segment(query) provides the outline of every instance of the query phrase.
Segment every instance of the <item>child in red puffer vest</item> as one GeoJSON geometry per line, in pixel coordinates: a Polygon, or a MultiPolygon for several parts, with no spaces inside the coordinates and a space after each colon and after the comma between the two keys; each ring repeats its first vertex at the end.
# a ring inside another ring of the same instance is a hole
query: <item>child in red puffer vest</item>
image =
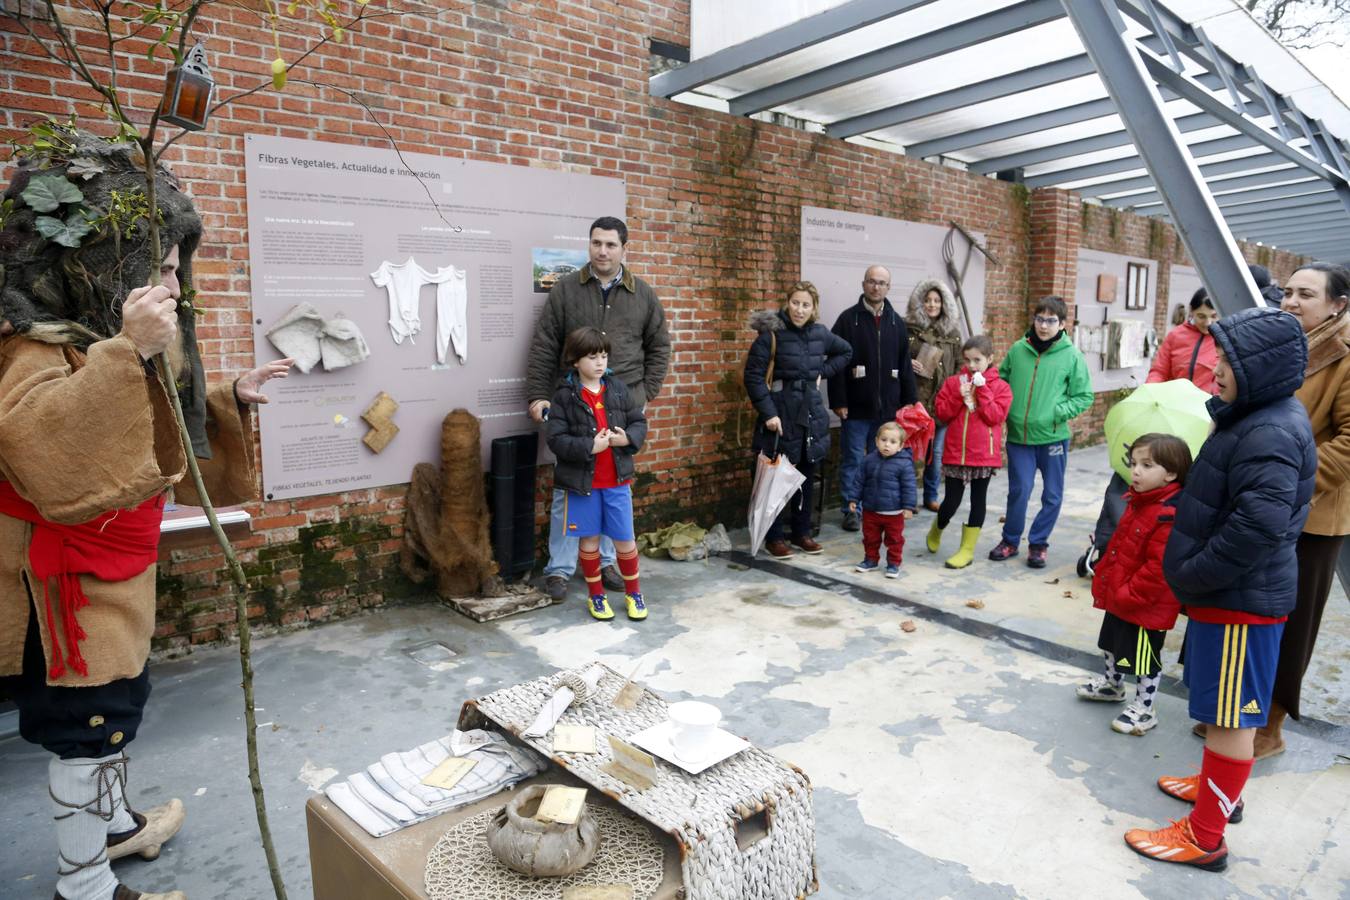
{"type": "Polygon", "coordinates": [[[1125,700],[1124,674],[1134,672],[1138,681],[1134,700],[1110,725],[1115,732],[1141,736],[1158,724],[1154,704],[1161,677],[1161,653],[1167,631],[1174,626],[1181,606],[1163,576],[1162,559],[1173,525],[1176,502],[1192,460],[1188,445],[1176,436],[1154,433],[1141,436],[1129,448],[1132,479],[1126,498],[1126,511],[1095,569],[1093,584],[1094,607],[1105,611],[1098,644],[1104,655],[1104,674],[1076,688],[1078,697],[1087,700],[1117,702],[1125,700]]]}

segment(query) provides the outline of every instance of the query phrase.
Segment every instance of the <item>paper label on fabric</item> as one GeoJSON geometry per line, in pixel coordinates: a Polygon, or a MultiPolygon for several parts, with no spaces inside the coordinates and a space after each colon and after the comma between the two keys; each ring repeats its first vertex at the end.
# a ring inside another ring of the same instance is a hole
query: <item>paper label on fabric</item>
{"type": "Polygon", "coordinates": [[[622,710],[630,710],[635,709],[643,693],[643,687],[638,683],[629,679],[622,687],[616,695],[613,701],[615,707],[622,710]]]}
{"type": "Polygon", "coordinates": [[[632,886],[624,884],[597,885],[577,885],[564,888],[562,895],[562,900],[633,900],[634,896],[632,886]]]}
{"type": "Polygon", "coordinates": [[[602,768],[602,771],[640,791],[645,790],[656,784],[657,778],[657,769],[654,757],[611,735],[607,737],[614,756],[613,761],[602,768]]]}
{"type": "Polygon", "coordinates": [[[421,779],[421,783],[433,787],[445,790],[451,790],[476,765],[477,761],[459,757],[449,757],[436,766],[430,773],[421,779]]]}
{"type": "Polygon", "coordinates": [[[562,895],[562,900],[633,900],[634,896],[632,886],[624,884],[614,884],[600,885],[577,885],[564,888],[562,895]]]}
{"type": "Polygon", "coordinates": [[[554,727],[552,746],[555,753],[563,752],[576,753],[597,753],[595,728],[591,726],[565,725],[560,724],[554,727]]]}
{"type": "Polygon", "coordinates": [[[547,787],[534,818],[539,821],[571,825],[579,820],[584,806],[587,790],[583,788],[555,785],[547,787]]]}
{"type": "Polygon", "coordinates": [[[862,378],[866,376],[866,367],[862,365],[858,365],[853,368],[853,378],[862,378]]]}

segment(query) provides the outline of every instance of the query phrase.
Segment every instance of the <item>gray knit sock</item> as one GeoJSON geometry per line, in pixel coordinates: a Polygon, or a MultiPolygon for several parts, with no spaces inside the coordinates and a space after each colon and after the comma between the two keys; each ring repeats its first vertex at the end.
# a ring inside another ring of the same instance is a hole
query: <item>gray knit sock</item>
{"type": "Polygon", "coordinates": [[[1113,654],[1107,651],[1103,651],[1104,663],[1104,673],[1106,678],[1112,682],[1115,687],[1120,688],[1123,682],[1123,674],[1117,671],[1115,664],[1115,658],[1113,654]]]}
{"type": "Polygon", "coordinates": [[[118,882],[111,869],[106,853],[106,845],[111,806],[109,770],[111,761],[122,759],[119,755],[102,759],[53,759],[49,766],[49,781],[57,833],[57,843],[59,854],[57,891],[66,900],[108,900],[116,889],[118,882]]]}
{"type": "Polygon", "coordinates": [[[126,787],[127,769],[125,763],[117,770],[118,782],[114,789],[112,798],[114,805],[113,817],[109,823],[108,834],[122,834],[136,829],[137,825],[132,815],[126,797],[126,787]]]}

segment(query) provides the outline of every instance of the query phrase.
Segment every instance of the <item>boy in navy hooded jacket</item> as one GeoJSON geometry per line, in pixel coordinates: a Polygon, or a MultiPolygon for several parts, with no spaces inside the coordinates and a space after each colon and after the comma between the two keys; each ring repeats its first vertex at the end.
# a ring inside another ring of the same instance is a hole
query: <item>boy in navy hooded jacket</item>
{"type": "Polygon", "coordinates": [[[1162,792],[1196,805],[1189,816],[1155,832],[1137,828],[1126,833],[1125,842],[1140,855],[1218,872],[1226,868],[1228,851],[1222,834],[1228,821],[1241,818],[1241,794],[1252,768],[1254,731],[1266,722],[1284,622],[1295,606],[1297,581],[1296,543],[1308,514],[1317,465],[1316,449],[1307,414],[1293,393],[1302,385],[1308,350],[1301,326],[1293,315],[1265,307],[1245,310],[1210,327],[1220,353],[1214,376],[1221,393],[1208,402],[1215,429],[1195,460],[1177,504],[1175,523],[1162,561],[1165,578],[1189,617],[1184,654],[1191,717],[1205,724],[1206,743],[1199,775],[1158,779],[1162,792]]]}

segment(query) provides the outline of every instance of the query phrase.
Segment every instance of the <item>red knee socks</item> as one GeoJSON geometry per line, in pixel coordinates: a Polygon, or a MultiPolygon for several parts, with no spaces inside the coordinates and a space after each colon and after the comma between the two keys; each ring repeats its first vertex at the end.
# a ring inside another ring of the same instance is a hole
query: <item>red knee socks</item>
{"type": "Polygon", "coordinates": [[[1253,759],[1240,760],[1234,759],[1205,748],[1194,811],[1190,815],[1191,828],[1199,846],[1206,850],[1216,849],[1220,844],[1229,816],[1238,802],[1253,765],[1253,759]]]}
{"type": "Polygon", "coordinates": [[[622,552],[617,553],[617,564],[625,584],[625,593],[630,594],[640,594],[639,568],[638,554],[636,548],[630,553],[626,555],[622,552]]]}
{"type": "Polygon", "coordinates": [[[587,593],[590,597],[604,595],[605,591],[602,583],[601,568],[601,559],[599,550],[587,551],[583,549],[578,552],[579,563],[586,583],[587,593]]]}

